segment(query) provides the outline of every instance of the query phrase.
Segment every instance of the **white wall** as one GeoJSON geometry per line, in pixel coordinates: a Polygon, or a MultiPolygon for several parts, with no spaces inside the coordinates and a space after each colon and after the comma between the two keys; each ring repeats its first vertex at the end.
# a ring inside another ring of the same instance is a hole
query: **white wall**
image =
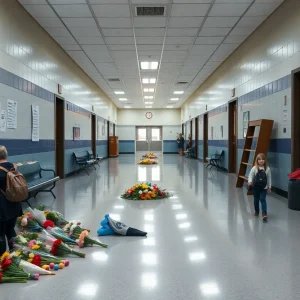
{"type": "Polygon", "coordinates": [[[66,110],[65,113],[65,140],[73,140],[73,127],[79,127],[80,129],[80,140],[91,140],[91,118],[87,116],[81,115],[81,114],[66,110]]]}
{"type": "Polygon", "coordinates": [[[118,109],[118,125],[139,125],[143,126],[158,125],[180,125],[180,109],[174,109],[148,110],[118,109]],[[150,111],[153,115],[151,119],[146,119],[146,113],[150,111]]]}
{"type": "Polygon", "coordinates": [[[98,115],[116,122],[117,118],[117,112],[116,107],[107,96],[78,66],[65,52],[27,12],[16,0],[0,0],[0,67],[54,93],[58,94],[58,84],[63,85],[62,97],[71,102],[90,111],[92,110],[92,104],[95,107],[94,112],[98,115]]]}
{"type": "MultiPolygon", "coordinates": [[[[184,121],[188,120],[190,115],[194,117],[205,112],[207,104],[209,110],[226,103],[233,98],[230,91],[235,87],[235,97],[239,97],[249,92],[287,75],[294,69],[300,66],[300,0],[285,0],[281,6],[232,54],[201,86],[188,100],[181,109],[181,119],[184,121]]],[[[273,114],[272,110],[277,111],[277,107],[273,107],[265,113],[273,114]]]]}

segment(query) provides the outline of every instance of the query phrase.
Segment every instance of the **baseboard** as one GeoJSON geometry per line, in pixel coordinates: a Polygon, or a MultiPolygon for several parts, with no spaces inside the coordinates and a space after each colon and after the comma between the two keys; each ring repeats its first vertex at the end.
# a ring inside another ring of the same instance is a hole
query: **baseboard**
{"type": "Polygon", "coordinates": [[[285,198],[288,198],[288,192],[276,187],[273,187],[272,185],[272,192],[273,192],[285,198]]]}
{"type": "Polygon", "coordinates": [[[119,152],[119,154],[135,154],[135,152],[119,152]]]}

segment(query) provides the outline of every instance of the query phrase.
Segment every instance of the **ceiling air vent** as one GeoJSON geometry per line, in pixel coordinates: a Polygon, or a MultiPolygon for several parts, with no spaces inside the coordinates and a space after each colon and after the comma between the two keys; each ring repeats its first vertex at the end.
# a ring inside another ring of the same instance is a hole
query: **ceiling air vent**
{"type": "Polygon", "coordinates": [[[153,6],[145,7],[137,6],[135,10],[136,14],[136,16],[165,16],[165,12],[166,8],[165,6],[153,6]]]}
{"type": "Polygon", "coordinates": [[[111,82],[121,82],[121,79],[117,78],[109,78],[108,81],[111,82]]]}
{"type": "Polygon", "coordinates": [[[175,84],[178,85],[185,85],[189,83],[186,81],[179,81],[175,84]]]}

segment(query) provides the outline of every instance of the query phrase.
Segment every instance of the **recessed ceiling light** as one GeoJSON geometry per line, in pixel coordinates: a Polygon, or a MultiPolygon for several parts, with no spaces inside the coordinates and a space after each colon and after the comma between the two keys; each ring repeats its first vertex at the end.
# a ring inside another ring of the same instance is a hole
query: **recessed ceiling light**
{"type": "Polygon", "coordinates": [[[154,88],[144,88],[144,92],[154,92],[154,88]]]}
{"type": "Polygon", "coordinates": [[[124,108],[131,108],[131,106],[125,105],[124,108]]]}
{"type": "Polygon", "coordinates": [[[155,97],[151,96],[144,96],[145,99],[153,99],[155,97]]]}
{"type": "Polygon", "coordinates": [[[153,104],[153,102],[145,102],[145,104],[153,104]]]}
{"type": "Polygon", "coordinates": [[[119,98],[120,101],[127,101],[127,98],[119,98]]]}
{"type": "Polygon", "coordinates": [[[116,91],[113,93],[118,94],[125,94],[124,91],[116,91]]]}
{"type": "Polygon", "coordinates": [[[185,92],[183,91],[174,91],[174,94],[183,94],[185,92]]]}
{"type": "Polygon", "coordinates": [[[165,107],[167,108],[173,108],[175,106],[169,105],[167,106],[165,107]]]}
{"type": "Polygon", "coordinates": [[[156,82],[156,78],[143,78],[142,80],[143,84],[155,84],[156,82]]]}
{"type": "Polygon", "coordinates": [[[174,101],[176,101],[180,99],[178,98],[172,98],[169,100],[174,101]]]}
{"type": "Polygon", "coordinates": [[[152,108],[152,106],[145,106],[145,108],[152,108]]]}
{"type": "Polygon", "coordinates": [[[141,69],[146,70],[144,69],[157,70],[158,68],[158,62],[141,62],[140,65],[141,65],[141,69]]]}

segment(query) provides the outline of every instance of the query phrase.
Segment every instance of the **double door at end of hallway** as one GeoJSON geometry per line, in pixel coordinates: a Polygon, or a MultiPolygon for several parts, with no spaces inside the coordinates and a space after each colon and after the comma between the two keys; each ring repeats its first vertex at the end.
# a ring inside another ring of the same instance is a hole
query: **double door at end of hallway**
{"type": "Polygon", "coordinates": [[[161,152],[162,152],[162,127],[160,126],[138,126],[140,127],[136,127],[136,151],[161,152]]]}

